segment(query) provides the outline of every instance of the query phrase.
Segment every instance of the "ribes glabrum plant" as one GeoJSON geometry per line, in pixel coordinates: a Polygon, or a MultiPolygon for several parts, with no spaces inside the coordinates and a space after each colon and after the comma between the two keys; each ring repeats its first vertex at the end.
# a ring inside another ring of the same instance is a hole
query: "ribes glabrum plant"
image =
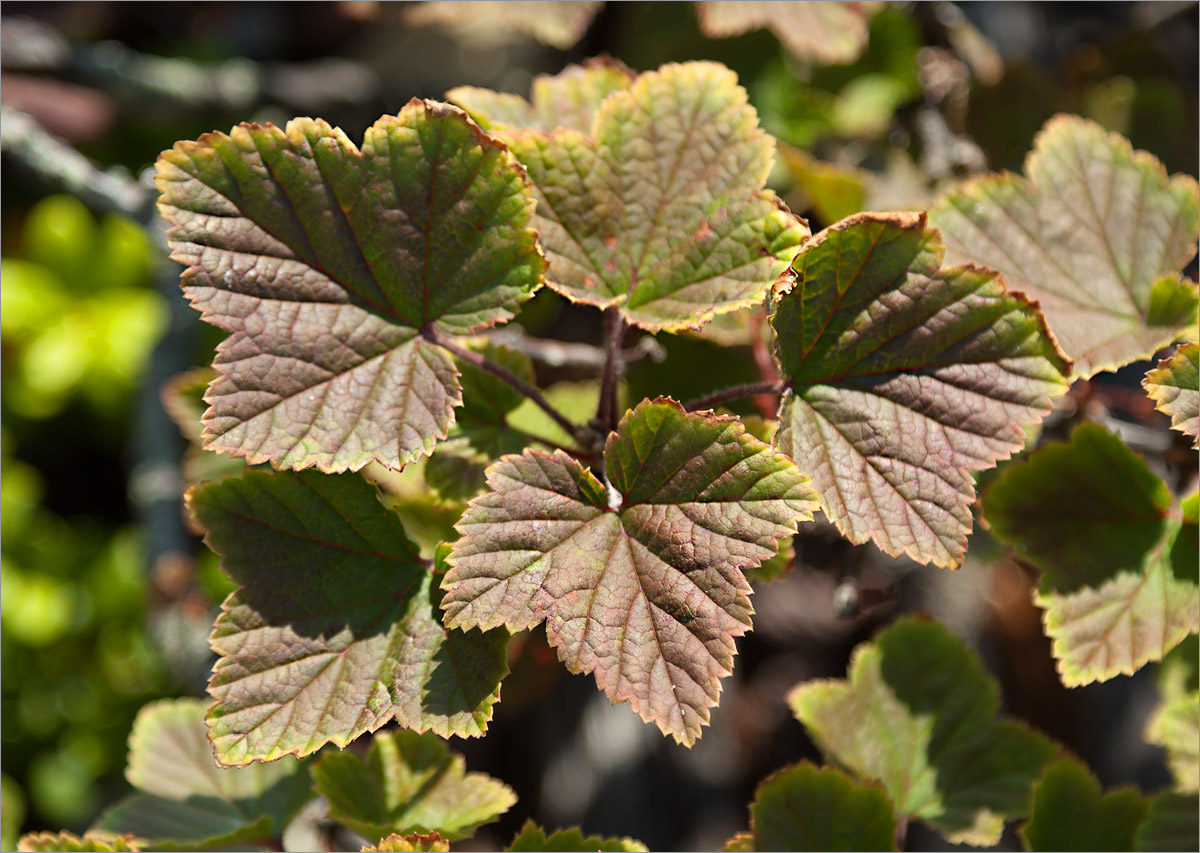
{"type": "MultiPolygon", "coordinates": [[[[474,88],[452,89],[446,103],[416,100],[369,128],[360,146],[320,119],[238,127],[175,145],[157,164],[161,203],[186,295],[206,321],[226,331],[205,398],[203,446],[257,467],[193,485],[186,506],[239,587],[215,623],[211,708],[190,699],[147,707],[132,737],[129,778],[140,792],[105,814],[87,843],[182,848],[272,840],[316,791],[328,800],[329,816],[387,850],[445,849],[515,804],[510,788],[466,769],[440,738],[483,736],[501,690],[509,635],[541,625],[562,662],[686,747],[700,738],[753,614],[751,577],[820,509],[848,540],[952,570],[964,559],[976,496],[973,476],[1016,454],[1073,380],[1131,363],[1196,330],[1197,286],[1180,275],[1196,250],[1197,184],[1078,117],[1053,118],[1036,139],[1024,171],[953,186],[928,212],[858,213],[814,235],[765,185],[775,149],[731,71],[711,62],[676,63],[639,76],[613,60],[596,60],[535,81],[532,100],[474,88]],[[752,327],[773,347],[775,364],[761,380],[688,402],[661,397],[622,404],[623,349],[631,336],[695,330],[722,315],[768,317],[752,327]],[[482,334],[507,322],[541,286],[596,309],[605,339],[596,415],[576,422],[536,387],[529,357],[482,334]],[[426,456],[422,488],[438,490],[455,526],[432,539],[393,473],[426,456]],[[757,393],[778,402],[778,425],[747,424],[715,407],[757,393]],[[311,764],[294,759],[378,730],[366,759],[329,749],[311,764]],[[517,429],[509,417],[527,404],[548,416],[542,428],[517,429]]],[[[1014,818],[1029,849],[1054,849],[1063,812],[1097,850],[1194,844],[1195,796],[1109,792],[1050,740],[998,715],[998,688],[961,641],[932,621],[903,619],[857,650],[846,680],[805,682],[788,695],[792,710],[838,769],[796,764],[765,780],[731,849],[891,849],[915,817],[957,842],[991,845],[1014,818]]],[[[1198,628],[1196,496],[1181,500],[1111,433],[1091,425],[1007,468],[982,501],[992,532],[1045,574],[1036,596],[1066,685],[1127,674],[1164,656],[1198,628]]],[[[1148,735],[1167,748],[1180,792],[1196,790],[1197,693],[1193,644],[1163,671],[1165,702],[1148,735]]],[[[1186,343],[1147,376],[1146,389],[1178,430],[1197,436],[1197,344],[1186,343]]],[[[641,849],[637,843],[527,825],[510,850],[641,849]]],[[[29,850],[75,842],[41,835],[29,850]]]]}

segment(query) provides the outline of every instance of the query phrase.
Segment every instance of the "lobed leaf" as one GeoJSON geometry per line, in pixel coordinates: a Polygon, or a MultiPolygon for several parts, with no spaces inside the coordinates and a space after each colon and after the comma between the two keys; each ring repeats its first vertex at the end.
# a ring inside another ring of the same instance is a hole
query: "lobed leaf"
{"type": "Polygon", "coordinates": [[[1000,699],[995,681],[985,674],[978,659],[940,624],[909,618],[900,620],[854,651],[847,680],[814,680],[798,685],[788,696],[789,705],[825,754],[860,777],[880,781],[893,801],[897,815],[926,820],[955,843],[991,845],[999,840],[1005,821],[1029,813],[1031,785],[1059,749],[1054,743],[1014,722],[996,719],[1000,699]]]}
{"type": "Polygon", "coordinates": [[[857,544],[871,539],[886,553],[955,568],[963,560],[975,494],[970,472],[989,468],[1024,445],[1024,426],[1038,422],[1068,386],[1063,376],[1069,369],[1033,302],[1007,290],[997,273],[970,266],[942,268],[943,247],[922,213],[864,213],[844,220],[810,239],[772,291],[776,351],[787,385],[775,445],[812,476],[827,514],[846,537],[857,544]]]}
{"type": "Polygon", "coordinates": [[[383,506],[374,487],[357,475],[326,476],[315,472],[251,472],[189,491],[186,502],[227,573],[242,585],[224,604],[210,641],[219,657],[208,689],[217,701],[209,714],[210,736],[220,762],[228,764],[269,761],[286,754],[308,755],[330,741],[340,747],[395,718],[402,726],[443,735],[478,736],[485,731],[506,668],[504,632],[468,636],[442,627],[436,577],[406,536],[395,514],[383,506]]]}
{"type": "Polygon", "coordinates": [[[643,843],[631,838],[607,838],[599,836],[584,836],[581,830],[575,827],[553,832],[548,834],[530,818],[525,823],[509,845],[503,849],[508,853],[535,853],[539,851],[558,851],[562,853],[587,853],[592,850],[601,853],[635,853],[649,849],[643,843]]]}
{"type": "Polygon", "coordinates": [[[1197,371],[1200,360],[1200,344],[1191,341],[1180,346],[1172,357],[1160,361],[1157,367],[1148,372],[1142,384],[1158,409],[1171,417],[1173,428],[1193,438],[1193,446],[1200,449],[1200,376],[1197,371]]]}
{"type": "Polygon", "coordinates": [[[369,845],[362,848],[362,853],[409,853],[449,853],[449,841],[443,838],[436,833],[416,833],[407,835],[392,834],[380,840],[374,845],[369,845]]]}
{"type": "Polygon", "coordinates": [[[1025,849],[1032,851],[1086,850],[1125,851],[1133,850],[1135,834],[1146,812],[1146,806],[1140,794],[1133,788],[1124,788],[1101,795],[1100,784],[1087,768],[1076,760],[1063,758],[1050,765],[1034,786],[1031,819],[1019,830],[1025,849]]]}
{"type": "MultiPolygon", "coordinates": [[[[527,169],[537,199],[536,222],[551,265],[549,285],[569,299],[602,307],[617,306],[627,322],[645,329],[674,331],[698,327],[714,316],[758,303],[808,230],[764,185],[773,160],[773,140],[758,127],[757,117],[734,73],[715,62],[669,64],[638,77],[628,89],[614,90],[597,106],[590,128],[496,130],[527,169]]],[[[490,124],[485,102],[472,92],[462,100],[490,124]]],[[[572,120],[581,124],[596,101],[582,98],[572,120]]],[[[515,119],[510,110],[496,122],[515,119]]],[[[603,87],[588,89],[598,95],[603,87]]]]}
{"type": "Polygon", "coordinates": [[[339,130],[320,120],[294,119],[285,128],[247,124],[178,144],[157,161],[161,212],[173,226],[169,235],[172,257],[188,266],[182,278],[185,293],[205,320],[229,332],[213,364],[221,374],[208,389],[204,430],[207,447],[280,467],[356,470],[374,459],[394,469],[429,451],[445,436],[462,399],[453,360],[420,336],[427,327],[463,334],[506,320],[539,284],[545,264],[530,224],[532,201],[521,169],[502,144],[481,131],[457,107],[413,99],[396,117],[384,116],[367,131],[361,151],[339,130]]]}
{"type": "Polygon", "coordinates": [[[1188,853],[1196,847],[1196,841],[1200,834],[1200,813],[1197,809],[1195,793],[1164,792],[1149,799],[1146,817],[1136,833],[1135,849],[1142,851],[1177,851],[1181,853],[1188,853]]]}
{"type": "Polygon", "coordinates": [[[487,470],[490,491],[472,501],[457,528],[463,534],[450,551],[443,605],[449,627],[524,630],[545,621],[548,640],[572,672],[594,673],[598,684],[614,702],[630,702],[635,711],[683,744],[692,745],[719,697],[719,679],[732,670],[735,638],[750,628],[750,589],[742,570],[770,559],[801,520],[810,520],[815,496],[792,462],[749,435],[735,418],[686,413],[676,402],[661,398],[640,403],[608,438],[604,454],[606,484],[566,454],[527,450],[520,456],[506,456],[487,470]]]}
{"type": "Polygon", "coordinates": [[[137,851],[141,849],[131,836],[111,836],[89,832],[80,837],[66,831],[56,833],[46,832],[30,833],[23,836],[17,841],[17,850],[26,853],[80,853],[84,851],[95,851],[99,853],[118,853],[118,851],[137,851]]]}
{"type": "Polygon", "coordinates": [[[471,0],[432,0],[416,4],[405,10],[404,21],[411,26],[440,25],[450,27],[457,37],[470,43],[494,43],[494,31],[525,33],[544,44],[564,50],[576,44],[586,31],[596,13],[603,4],[601,0],[471,0]]]}
{"type": "Polygon", "coordinates": [[[750,808],[753,843],[750,850],[831,851],[894,851],[896,823],[891,802],[881,788],[857,785],[837,769],[819,768],[806,761],[778,771],[759,785],[750,808]]]}
{"type": "Polygon", "coordinates": [[[984,512],[995,537],[1016,547],[1017,553],[1045,571],[1035,595],[1064,685],[1075,686],[1134,672],[1148,661],[1159,660],[1188,634],[1200,628],[1200,592],[1197,585],[1197,523],[1194,497],[1181,508],[1172,508],[1168,487],[1121,441],[1098,426],[1085,423],[1074,430],[1069,444],[1050,444],[1005,471],[984,497],[984,512]]]}
{"type": "Polygon", "coordinates": [[[493,821],[517,802],[516,794],[505,784],[482,773],[466,773],[465,761],[434,734],[400,730],[376,733],[366,762],[349,752],[327,753],[318,760],[312,770],[316,791],[329,801],[331,817],[371,840],[391,834],[436,833],[449,841],[469,837],[477,827],[493,821]]]}
{"type": "Polygon", "coordinates": [[[700,30],[710,38],[726,38],[765,27],[771,30],[793,56],[826,64],[843,64],[852,62],[860,56],[868,41],[868,21],[881,4],[872,2],[845,3],[816,0],[809,2],[763,2],[759,0],[704,0],[696,4],[700,30]]]}
{"type": "Polygon", "coordinates": [[[1002,174],[964,182],[938,201],[930,212],[931,222],[941,230],[953,257],[980,262],[1001,271],[1009,284],[1037,299],[1062,347],[1075,363],[1075,377],[1085,377],[1148,357],[1197,319],[1197,285],[1179,275],[1195,253],[1198,230],[1198,195],[1196,179],[1182,175],[1168,176],[1161,163],[1147,152],[1133,150],[1127,140],[1077,116],[1061,115],[1051,118],[1036,137],[1024,169],[1026,177],[1002,174]]]}
{"type": "Polygon", "coordinates": [[[133,835],[141,848],[191,850],[262,841],[278,837],[291,819],[312,797],[307,768],[294,759],[242,768],[221,768],[213,759],[204,724],[205,702],[194,698],[154,702],[140,709],[130,739],[126,776],[137,792],[108,809],[95,824],[95,831],[133,835]]]}

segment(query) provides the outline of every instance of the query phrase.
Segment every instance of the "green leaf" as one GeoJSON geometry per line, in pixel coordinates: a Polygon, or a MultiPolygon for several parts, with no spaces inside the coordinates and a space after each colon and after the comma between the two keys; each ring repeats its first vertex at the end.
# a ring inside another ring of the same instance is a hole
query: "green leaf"
{"type": "Polygon", "coordinates": [[[779,580],[790,574],[794,567],[796,555],[793,540],[789,538],[781,541],[776,555],[766,560],[759,567],[748,567],[744,571],[748,579],[752,584],[769,583],[779,580]]]}
{"type": "Polygon", "coordinates": [[[1100,851],[1133,851],[1135,833],[1146,811],[1146,806],[1138,792],[1130,787],[1102,794],[1100,784],[1085,766],[1073,759],[1061,759],[1048,767],[1033,788],[1033,805],[1030,821],[1019,831],[1027,851],[1093,850],[1100,851]]]}
{"type": "Polygon", "coordinates": [[[313,472],[251,472],[189,491],[187,502],[226,572],[244,586],[226,600],[210,641],[219,656],[208,690],[218,700],[208,716],[218,759],[227,765],[274,759],[286,754],[306,755],[331,742],[340,747],[395,718],[402,726],[443,735],[478,736],[484,732],[506,670],[504,632],[469,635],[444,629],[439,615],[440,593],[429,565],[419,557],[395,515],[381,504],[376,489],[357,475],[328,476],[313,472]]]}
{"type": "Polygon", "coordinates": [[[1134,672],[1148,661],[1159,660],[1188,634],[1200,628],[1200,593],[1197,586],[1197,526],[1194,508],[1172,508],[1169,490],[1139,457],[1099,426],[1084,423],[1072,433],[1070,444],[1051,444],[1033,453],[1026,461],[1010,466],[988,491],[982,506],[995,538],[1015,546],[1017,553],[1045,571],[1035,595],[1064,685],[1075,686],[1134,672]]]}
{"type": "Polygon", "coordinates": [[[560,853],[588,853],[588,851],[600,851],[600,853],[635,853],[649,849],[644,844],[630,837],[608,838],[597,836],[584,836],[579,827],[555,831],[549,835],[531,819],[526,821],[517,835],[505,849],[506,853],[546,851],[560,851],[560,853]]]}
{"type": "Polygon", "coordinates": [[[628,89],[636,78],[637,74],[618,60],[607,57],[595,57],[587,60],[581,65],[569,65],[557,75],[539,75],[532,84],[531,102],[517,95],[468,86],[458,87],[447,92],[447,99],[463,107],[480,125],[489,130],[508,131],[528,129],[549,132],[558,127],[569,128],[590,136],[597,110],[611,93],[628,89]]]}
{"type": "Polygon", "coordinates": [[[692,745],[718,699],[721,678],[732,670],[735,638],[750,628],[750,588],[741,570],[771,558],[800,520],[810,520],[815,496],[792,462],[748,434],[735,418],[688,414],[676,402],[663,398],[640,403],[608,438],[604,456],[607,484],[565,454],[527,450],[519,457],[505,457],[487,470],[490,491],[472,501],[457,528],[463,535],[453,546],[444,582],[447,626],[522,630],[546,621],[547,639],[572,672],[594,673],[598,684],[614,702],[629,701],[637,713],[683,744],[692,745]]]}
{"type": "Polygon", "coordinates": [[[840,222],[809,240],[773,291],[777,356],[789,387],[782,404],[776,446],[812,476],[826,512],[846,537],[857,544],[871,539],[886,553],[946,567],[958,566],[965,553],[975,489],[970,472],[989,468],[1024,445],[1024,426],[1038,422],[1068,386],[1063,376],[1068,368],[1034,303],[1006,290],[997,273],[972,267],[941,267],[943,251],[936,231],[927,228],[923,213],[864,213],[840,222]]]}
{"type": "Polygon", "coordinates": [[[1181,345],[1172,357],[1160,361],[1158,366],[1148,372],[1142,384],[1158,409],[1171,417],[1173,428],[1193,438],[1193,446],[1200,449],[1200,379],[1198,375],[1198,362],[1200,358],[1200,344],[1192,342],[1181,345]]]}
{"type": "Polygon", "coordinates": [[[307,768],[293,759],[241,768],[222,768],[215,763],[204,723],[206,702],[195,699],[163,700],[143,707],[133,726],[126,777],[138,792],[118,803],[102,815],[93,828],[104,832],[130,834],[145,848],[194,850],[248,842],[260,842],[279,837],[286,825],[312,796],[307,768]]]}
{"type": "Polygon", "coordinates": [[[1167,753],[1167,761],[1175,781],[1177,790],[1195,792],[1200,789],[1200,693],[1194,691],[1187,695],[1164,703],[1151,718],[1146,729],[1146,741],[1163,747],[1167,753]]]}
{"type": "Polygon", "coordinates": [[[754,850],[825,851],[895,851],[895,820],[891,803],[884,791],[876,787],[857,785],[837,769],[819,768],[807,762],[802,762],[775,773],[759,785],[750,808],[754,850]]]}
{"type": "Polygon", "coordinates": [[[549,285],[572,300],[603,307],[618,306],[627,321],[644,329],[673,331],[698,327],[712,317],[757,303],[809,231],[764,185],[773,160],[773,140],[758,127],[757,118],[733,72],[713,62],[671,64],[639,76],[629,89],[611,92],[599,107],[588,132],[564,127],[548,133],[535,129],[496,131],[526,167],[537,198],[536,224],[551,264],[549,285]]]}
{"type": "Polygon", "coordinates": [[[65,853],[75,853],[79,851],[97,851],[101,853],[116,853],[116,851],[137,851],[141,849],[130,836],[109,836],[86,832],[82,838],[65,831],[60,833],[43,832],[26,834],[19,839],[16,849],[22,853],[54,853],[59,850],[65,853]]]}
{"type": "Polygon", "coordinates": [[[369,845],[362,848],[362,853],[424,853],[449,853],[449,842],[436,833],[415,833],[407,835],[392,834],[380,840],[374,845],[369,845]]]}
{"type": "Polygon", "coordinates": [[[861,55],[868,41],[868,21],[881,4],[869,2],[851,3],[817,0],[801,3],[764,2],[760,0],[705,0],[696,4],[698,21],[702,32],[710,38],[726,38],[765,27],[769,28],[792,55],[800,59],[826,64],[850,64],[861,55]]]}
{"type": "Polygon", "coordinates": [[[1024,168],[1026,177],[1005,174],[967,181],[938,201],[930,212],[931,223],[941,230],[953,258],[978,262],[1001,271],[1009,285],[1038,300],[1064,350],[1075,362],[1075,376],[1086,377],[1147,357],[1176,338],[1180,330],[1197,321],[1197,285],[1179,275],[1195,253],[1199,221],[1197,182],[1187,175],[1168,176],[1161,163],[1147,152],[1134,151],[1127,140],[1077,116],[1061,115],[1051,118],[1037,136],[1024,168]]]}
{"type": "Polygon", "coordinates": [[[312,769],[316,791],[329,801],[330,817],[372,840],[394,833],[436,833],[450,841],[467,837],[478,827],[494,820],[516,803],[516,794],[507,786],[483,773],[466,773],[464,759],[433,734],[399,730],[376,733],[366,762],[348,752],[324,754],[312,769]]]}
{"type": "Polygon", "coordinates": [[[996,719],[1000,695],[995,681],[985,674],[977,657],[940,624],[906,617],[854,651],[847,680],[814,680],[798,685],[788,696],[789,705],[824,753],[860,777],[880,781],[893,800],[897,815],[926,820],[954,842],[988,846],[999,840],[1005,821],[1028,814],[1032,784],[1059,747],[1015,722],[996,719]]]}
{"type": "Polygon", "coordinates": [[[454,106],[413,99],[396,117],[385,116],[368,129],[361,151],[339,130],[320,120],[294,119],[285,128],[247,124],[178,144],[158,159],[159,206],[169,223],[172,257],[188,266],[182,277],[185,293],[206,320],[232,334],[220,345],[214,365],[222,375],[208,388],[205,438],[208,447],[281,467],[357,470],[373,459],[394,468],[429,451],[448,430],[461,397],[453,360],[419,335],[428,325],[449,333],[467,333],[507,319],[538,285],[545,263],[530,225],[532,202],[518,163],[454,106]]]}
{"type": "Polygon", "coordinates": [[[1150,799],[1145,820],[1137,831],[1135,849],[1142,851],[1176,851],[1186,853],[1195,849],[1197,839],[1200,835],[1200,813],[1197,809],[1195,793],[1164,792],[1150,799]]]}

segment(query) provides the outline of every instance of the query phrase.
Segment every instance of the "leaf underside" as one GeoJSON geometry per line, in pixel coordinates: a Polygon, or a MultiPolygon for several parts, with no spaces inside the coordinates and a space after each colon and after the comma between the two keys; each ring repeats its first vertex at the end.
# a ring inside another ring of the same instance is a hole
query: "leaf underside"
{"type": "Polygon", "coordinates": [[[205,701],[196,699],[163,700],[142,707],[133,728],[126,776],[137,791],[102,814],[94,829],[106,832],[131,834],[147,849],[209,849],[251,841],[259,842],[277,836],[312,795],[307,768],[293,759],[241,768],[222,768],[215,763],[204,725],[205,701]]]}
{"type": "Polygon", "coordinates": [[[1014,722],[995,719],[999,706],[999,688],[961,641],[937,623],[908,618],[895,623],[870,642],[859,646],[853,656],[847,680],[815,680],[799,684],[788,696],[789,705],[825,754],[860,777],[880,781],[894,802],[897,815],[920,818],[934,825],[954,843],[993,844],[999,840],[1005,821],[1028,813],[1031,787],[1043,767],[1060,750],[1054,743],[1014,722]]]}
{"type": "Polygon", "coordinates": [[[1000,270],[1010,286],[1038,300],[1064,350],[1075,362],[1075,375],[1082,378],[1149,357],[1197,319],[1197,285],[1179,276],[1195,253],[1198,229],[1198,193],[1195,179],[1182,175],[1168,176],[1161,163],[1146,152],[1134,151],[1127,140],[1079,117],[1062,115],[1050,119],[1036,138],[1025,164],[1025,177],[1006,174],[967,181],[938,201],[930,212],[931,223],[941,230],[953,260],[972,260],[1000,270]]]}
{"type": "Polygon", "coordinates": [[[586,31],[596,13],[603,4],[601,0],[453,0],[433,0],[415,4],[405,10],[404,20],[409,26],[441,25],[450,27],[458,38],[472,44],[479,42],[490,45],[495,43],[495,30],[524,33],[549,46],[565,50],[576,44],[586,31]]]}
{"type": "Polygon", "coordinates": [[[649,849],[643,843],[631,838],[607,838],[599,836],[585,836],[579,828],[560,829],[549,834],[529,818],[509,845],[503,849],[508,853],[540,853],[540,851],[554,851],[561,853],[636,853],[649,849]]]}
{"type": "MultiPolygon", "coordinates": [[[[695,329],[714,316],[757,304],[809,230],[764,186],[773,158],[773,140],[758,127],[757,116],[731,70],[711,62],[670,64],[639,76],[627,89],[615,88],[597,105],[596,97],[621,81],[608,64],[568,72],[594,78],[575,98],[567,118],[573,125],[542,131],[546,119],[536,118],[524,129],[496,129],[527,169],[537,200],[536,223],[551,266],[546,283],[571,300],[602,307],[617,306],[628,323],[650,330],[695,329]],[[590,126],[580,127],[594,111],[590,126]]],[[[477,91],[451,93],[485,122],[493,121],[477,91]]],[[[495,121],[499,125],[518,117],[507,107],[495,121]]],[[[544,98],[529,108],[531,117],[539,114],[544,98]]]]}
{"type": "Polygon", "coordinates": [[[1033,789],[1033,804],[1030,821],[1019,831],[1026,849],[1031,851],[1096,850],[1122,851],[1134,849],[1135,833],[1146,812],[1146,806],[1140,794],[1134,789],[1128,788],[1101,794],[1100,784],[1085,766],[1072,759],[1061,759],[1048,767],[1033,789]]]}
{"type": "Polygon", "coordinates": [[[487,470],[490,491],[472,501],[457,528],[462,534],[447,559],[451,567],[443,580],[447,626],[524,630],[545,621],[548,640],[572,672],[594,673],[598,685],[615,702],[629,701],[637,713],[683,744],[693,744],[719,697],[720,679],[732,670],[735,638],[751,627],[750,589],[742,570],[775,556],[780,540],[795,532],[798,520],[810,520],[816,494],[789,460],[747,434],[737,419],[686,413],[676,402],[663,398],[639,404],[609,437],[604,455],[608,487],[566,454],[527,450],[520,456],[506,456],[487,470]]]}
{"type": "Polygon", "coordinates": [[[506,668],[504,631],[470,636],[442,627],[437,579],[402,530],[398,517],[381,504],[376,488],[355,474],[323,475],[316,472],[250,472],[190,491],[187,503],[230,576],[244,586],[226,600],[210,641],[219,658],[208,688],[217,701],[209,715],[210,739],[224,764],[243,764],[288,754],[307,755],[329,742],[341,746],[395,718],[402,726],[441,735],[478,736],[485,731],[506,668]]]}
{"type": "Polygon", "coordinates": [[[971,267],[941,267],[943,251],[936,231],[927,228],[923,213],[866,213],[850,217],[809,240],[773,291],[776,350],[788,388],[782,403],[776,446],[812,476],[826,512],[846,537],[857,543],[872,540],[888,554],[953,568],[963,560],[975,493],[970,472],[989,468],[1024,445],[1024,426],[1038,422],[1050,409],[1051,399],[1065,392],[1067,366],[1035,306],[1019,294],[1009,293],[995,272],[971,267]]]}
{"type": "Polygon", "coordinates": [[[1193,447],[1200,448],[1200,371],[1197,366],[1200,361],[1200,344],[1190,342],[1180,346],[1172,357],[1162,360],[1157,367],[1150,370],[1143,381],[1143,386],[1154,401],[1158,410],[1170,416],[1172,428],[1192,437],[1193,447]]]}
{"type": "Polygon", "coordinates": [[[448,841],[469,837],[478,827],[494,820],[516,803],[516,795],[504,784],[482,773],[466,772],[464,758],[452,752],[438,736],[401,730],[377,733],[365,762],[349,752],[327,753],[318,760],[312,771],[316,791],[329,801],[331,818],[374,841],[390,834],[435,833],[448,841]]]}
{"type": "Polygon", "coordinates": [[[414,99],[396,116],[385,116],[367,130],[361,151],[341,131],[320,120],[294,119],[285,128],[247,124],[178,144],[158,159],[159,210],[173,226],[168,236],[173,258],[188,266],[182,277],[184,292],[206,321],[231,333],[218,348],[214,365],[220,373],[206,395],[205,436],[207,447],[280,467],[356,470],[374,459],[394,469],[431,450],[453,422],[453,410],[462,400],[452,358],[418,335],[429,325],[449,333],[468,333],[507,319],[539,284],[545,265],[531,224],[532,199],[520,168],[505,149],[453,106],[414,99]]]}
{"type": "Polygon", "coordinates": [[[764,27],[771,30],[792,55],[802,59],[811,59],[824,64],[842,64],[852,62],[860,56],[868,40],[868,20],[880,4],[868,2],[853,3],[816,1],[799,3],[762,2],[758,0],[705,0],[696,4],[697,16],[701,31],[710,38],[726,38],[764,27]]]}
{"type": "Polygon", "coordinates": [[[1010,467],[987,492],[983,508],[994,535],[1045,572],[1035,593],[1064,685],[1076,686],[1134,672],[1147,662],[1158,660],[1200,625],[1200,592],[1197,585],[1197,527],[1195,513],[1172,508],[1168,487],[1121,441],[1098,426],[1084,423],[1072,433],[1070,444],[1051,444],[1033,453],[1027,461],[1010,467]]]}

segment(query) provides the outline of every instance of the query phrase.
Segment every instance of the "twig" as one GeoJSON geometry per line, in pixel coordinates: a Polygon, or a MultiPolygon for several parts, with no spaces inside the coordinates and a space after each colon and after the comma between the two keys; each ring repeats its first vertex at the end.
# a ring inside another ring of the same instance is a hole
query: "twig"
{"type": "Polygon", "coordinates": [[[577,426],[573,424],[560,412],[550,404],[539,390],[504,368],[488,360],[478,353],[459,346],[430,326],[421,331],[421,335],[427,340],[441,347],[464,361],[490,373],[530,399],[544,411],[572,438],[576,436],[577,426]]]}
{"type": "Polygon", "coordinates": [[[617,425],[617,414],[616,395],[620,369],[621,347],[625,329],[625,325],[619,308],[613,307],[606,310],[604,314],[604,337],[605,359],[601,382],[601,391],[596,419],[604,431],[614,430],[617,425]]]}
{"type": "Polygon", "coordinates": [[[714,408],[718,404],[731,400],[753,395],[766,394],[778,395],[787,387],[787,383],[783,381],[763,381],[729,387],[693,400],[686,404],[685,408],[689,411],[714,408]]]}
{"type": "MultiPolygon", "coordinates": [[[[602,372],[607,355],[603,348],[589,344],[566,342],[535,337],[527,334],[518,325],[509,325],[486,334],[490,340],[524,353],[535,362],[550,367],[602,372]]],[[[645,360],[660,364],[666,357],[666,350],[653,336],[642,336],[635,344],[622,350],[620,357],[621,362],[626,365],[645,360]]]]}

